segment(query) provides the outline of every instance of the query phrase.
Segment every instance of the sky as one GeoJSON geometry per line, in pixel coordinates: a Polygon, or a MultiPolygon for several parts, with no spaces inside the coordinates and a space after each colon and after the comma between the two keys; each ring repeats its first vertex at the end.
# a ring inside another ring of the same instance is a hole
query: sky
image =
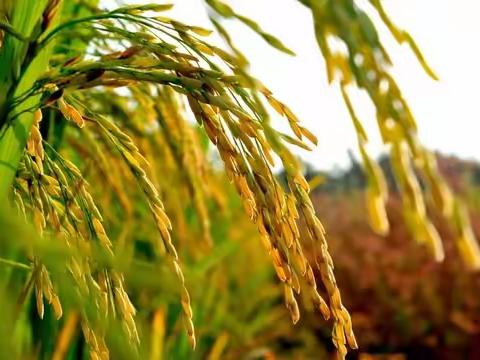
{"type": "MultiPolygon", "coordinates": [[[[426,75],[407,46],[397,44],[374,13],[369,11],[379,28],[379,34],[394,62],[393,73],[418,122],[420,139],[428,148],[461,157],[480,159],[480,152],[477,146],[480,115],[480,94],[477,85],[480,81],[480,47],[478,37],[480,33],[480,0],[382,0],[392,20],[400,27],[408,30],[417,42],[428,61],[440,78],[436,83],[426,75]]],[[[309,129],[316,134],[319,140],[319,146],[312,152],[299,151],[300,156],[318,168],[329,169],[333,167],[349,165],[348,150],[356,151],[356,136],[337,87],[328,85],[323,60],[315,41],[311,16],[308,10],[294,0],[227,0],[229,4],[239,13],[255,20],[267,31],[277,36],[296,53],[295,57],[285,55],[269,47],[255,34],[244,26],[232,20],[224,23],[238,47],[243,51],[251,63],[251,73],[258,78],[281,100],[287,103],[309,129]]],[[[365,94],[358,94],[354,99],[357,110],[370,135],[370,150],[377,155],[383,149],[376,125],[374,108],[365,94]]],[[[177,0],[170,16],[190,24],[209,26],[205,8],[200,0],[177,0]]],[[[368,10],[367,0],[358,0],[357,3],[368,10]]]]}

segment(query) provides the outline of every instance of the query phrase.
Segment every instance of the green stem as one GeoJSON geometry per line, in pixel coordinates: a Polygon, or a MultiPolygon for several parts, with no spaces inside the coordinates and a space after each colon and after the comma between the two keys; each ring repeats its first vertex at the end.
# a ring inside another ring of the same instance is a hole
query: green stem
{"type": "Polygon", "coordinates": [[[25,264],[18,262],[2,258],[0,258],[0,264],[3,264],[21,269],[27,270],[31,270],[31,267],[25,264]]]}
{"type": "MultiPolygon", "coordinates": [[[[0,104],[0,118],[2,126],[0,130],[0,204],[4,202],[8,194],[16,172],[18,164],[24,151],[33,121],[33,112],[27,110],[35,107],[39,103],[40,95],[31,96],[24,101],[13,106],[11,101],[20,95],[26,93],[35,83],[40,76],[47,71],[52,47],[48,45],[38,53],[33,59],[29,59],[27,50],[31,44],[20,41],[14,36],[9,36],[0,52],[0,104]]],[[[18,0],[15,4],[12,14],[12,27],[24,37],[28,37],[35,32],[36,27],[42,21],[42,17],[47,5],[48,0],[40,0],[33,2],[29,0],[18,0]]]]}
{"type": "Polygon", "coordinates": [[[93,21],[97,20],[117,18],[122,18],[122,16],[109,13],[106,14],[94,15],[78,19],[71,20],[64,23],[58,26],[51,31],[38,45],[38,50],[41,51],[53,38],[59,32],[64,30],[75,26],[79,24],[93,21]]]}
{"type": "Polygon", "coordinates": [[[17,39],[21,41],[26,42],[30,39],[17,31],[10,25],[9,24],[2,21],[0,21],[0,29],[13,36],[17,39]]]}

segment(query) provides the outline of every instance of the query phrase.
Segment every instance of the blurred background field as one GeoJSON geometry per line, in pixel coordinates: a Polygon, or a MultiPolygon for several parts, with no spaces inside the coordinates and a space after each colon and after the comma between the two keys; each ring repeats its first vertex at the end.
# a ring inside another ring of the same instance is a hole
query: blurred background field
{"type": "MultiPolygon", "coordinates": [[[[371,360],[432,359],[478,359],[480,355],[480,303],[478,299],[480,276],[466,269],[454,245],[450,229],[433,210],[433,217],[445,242],[446,260],[442,263],[436,263],[425,249],[413,240],[406,229],[401,212],[401,206],[386,159],[379,160],[393,189],[387,208],[392,231],[385,237],[374,234],[368,225],[364,197],[365,180],[359,164],[353,160],[350,168],[328,172],[319,171],[306,165],[306,178],[318,186],[312,191],[312,199],[328,233],[337,278],[342,287],[346,304],[350,311],[361,350],[348,355],[349,359],[371,360]]],[[[259,252],[255,242],[261,241],[242,213],[231,210],[229,220],[234,224],[228,233],[214,225],[215,233],[223,233],[215,239],[219,241],[227,235],[236,241],[217,251],[218,259],[209,267],[199,266],[206,271],[197,278],[192,278],[193,296],[206,300],[197,305],[200,312],[197,319],[200,341],[198,350],[184,358],[215,359],[218,350],[219,359],[324,359],[333,358],[329,324],[320,320],[306,298],[300,304],[306,311],[297,326],[291,324],[272,270],[265,255],[259,252]],[[204,286],[207,277],[209,292],[204,286]]],[[[480,177],[480,164],[450,156],[439,156],[439,165],[450,185],[467,200],[471,209],[471,218],[476,234],[480,234],[480,195],[478,188],[480,177]]],[[[178,347],[168,342],[176,342],[173,335],[165,340],[170,349],[178,347]]]]}
{"type": "MultiPolygon", "coordinates": [[[[314,201],[330,236],[333,256],[336,262],[336,273],[343,288],[362,349],[373,354],[398,353],[397,358],[418,359],[477,359],[480,355],[479,337],[480,313],[480,303],[477,296],[480,283],[480,275],[466,271],[454,246],[450,231],[437,214],[434,218],[445,241],[446,262],[437,264],[428,255],[408,234],[403,221],[398,196],[394,191],[387,207],[391,226],[391,233],[384,238],[373,234],[366,223],[363,202],[363,194],[358,191],[363,181],[358,166],[354,165],[349,171],[333,177],[327,176],[327,182],[314,192],[314,201]]],[[[480,170],[479,164],[452,157],[439,157],[439,165],[451,186],[468,199],[472,210],[472,221],[476,234],[480,232],[478,177],[480,170]]],[[[386,162],[383,158],[382,165],[387,168],[386,162]]]]}
{"type": "MultiPolygon", "coordinates": [[[[467,271],[455,247],[449,228],[433,210],[433,216],[446,246],[446,262],[436,263],[427,252],[412,239],[405,227],[398,195],[394,189],[387,207],[392,232],[385,237],[375,235],[367,224],[364,196],[365,181],[358,163],[353,160],[351,168],[329,172],[321,172],[307,166],[307,179],[319,185],[313,190],[312,197],[319,215],[323,220],[329,236],[332,255],[336,265],[335,272],[345,297],[346,306],[350,309],[361,351],[348,355],[348,358],[364,360],[377,359],[399,360],[404,359],[477,359],[480,355],[480,302],[478,298],[480,275],[467,271]]],[[[318,315],[308,312],[296,326],[289,324],[287,312],[280,307],[279,312],[284,321],[275,323],[272,327],[265,328],[264,332],[272,335],[272,340],[258,335],[239,347],[250,351],[236,350],[233,344],[233,353],[225,352],[226,358],[237,358],[241,352],[245,358],[288,359],[326,359],[332,356],[329,325],[318,320],[318,315]],[[262,347],[268,355],[254,357],[262,347]]],[[[451,186],[469,201],[472,221],[476,234],[480,234],[480,194],[478,190],[480,170],[480,164],[472,161],[464,161],[455,157],[439,155],[439,165],[451,186]]],[[[383,158],[380,162],[386,173],[390,174],[387,159],[383,158]]],[[[387,179],[395,190],[392,177],[388,174],[387,179]]],[[[305,301],[302,305],[308,310],[310,306],[305,301]]]]}

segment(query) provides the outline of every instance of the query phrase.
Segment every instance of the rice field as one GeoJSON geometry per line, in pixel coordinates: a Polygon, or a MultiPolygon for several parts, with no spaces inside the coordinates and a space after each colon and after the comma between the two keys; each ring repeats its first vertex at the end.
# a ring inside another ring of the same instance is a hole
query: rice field
{"type": "MultiPolygon", "coordinates": [[[[370,356],[354,334],[359,313],[348,310],[360,294],[341,289],[363,272],[360,263],[357,274],[340,269],[341,280],[337,281],[335,264],[350,247],[340,250],[322,225],[323,201],[315,201],[318,181],[305,177],[305,168],[295,149],[312,150],[319,141],[288,106],[288,99],[280,99],[263,83],[249,73],[249,63],[224,24],[226,19],[242,24],[279,52],[295,55],[281,40],[222,0],[204,0],[212,22],[209,28],[182,23],[169,15],[174,3],[122,4],[107,11],[97,0],[4,0],[0,6],[0,189],[1,213],[0,257],[1,315],[0,358],[31,359],[138,359],[338,358],[370,356]],[[224,39],[222,46],[211,40],[212,34],[224,39]],[[289,130],[279,130],[279,121],[289,130]]],[[[470,219],[466,198],[451,189],[438,167],[436,156],[421,144],[412,112],[390,70],[391,61],[370,18],[353,0],[329,1],[298,0],[312,14],[312,25],[330,84],[339,91],[356,131],[365,187],[356,193],[365,209],[366,234],[388,241],[400,220],[405,229],[405,259],[410,248],[427,253],[423,262],[439,266],[456,247],[465,273],[480,269],[480,251],[470,219]],[[389,186],[385,170],[368,152],[369,137],[350,98],[352,89],[364,91],[375,105],[379,132],[388,150],[395,187],[389,186]],[[451,231],[448,244],[438,226],[439,218],[451,231]],[[349,51],[341,52],[330,44],[339,41],[349,51]],[[391,222],[392,200],[398,213],[391,222]]],[[[437,78],[410,34],[393,23],[379,0],[370,3],[396,42],[406,44],[430,78],[437,78]]],[[[335,234],[336,222],[328,224],[329,233],[335,234]]],[[[460,315],[455,316],[457,323],[465,323],[460,315]]]]}

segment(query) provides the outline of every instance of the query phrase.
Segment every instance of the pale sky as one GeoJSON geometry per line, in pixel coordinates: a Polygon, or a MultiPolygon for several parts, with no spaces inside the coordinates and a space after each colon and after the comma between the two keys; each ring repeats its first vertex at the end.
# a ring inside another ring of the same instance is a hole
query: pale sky
{"type": "MultiPolygon", "coordinates": [[[[394,61],[393,72],[418,121],[421,141],[430,148],[463,157],[480,159],[480,152],[477,146],[480,115],[480,96],[477,85],[480,81],[480,20],[480,0],[382,0],[394,23],[412,33],[428,61],[441,79],[436,83],[425,74],[408,48],[396,44],[384,26],[380,25],[380,35],[394,61]]],[[[321,168],[330,168],[336,165],[344,166],[348,161],[347,149],[356,150],[356,138],[352,125],[337,88],[327,85],[324,63],[315,41],[311,16],[307,10],[295,0],[228,0],[237,12],[258,21],[265,30],[277,36],[296,53],[295,57],[287,56],[267,46],[259,37],[244,26],[233,21],[224,23],[238,47],[246,54],[252,65],[251,72],[271,89],[277,97],[287,103],[309,129],[319,137],[319,146],[312,152],[299,152],[302,158],[321,168]]],[[[200,0],[170,1],[176,4],[171,16],[187,23],[208,26],[205,8],[200,0]]],[[[373,108],[365,94],[354,99],[360,116],[370,134],[372,153],[380,152],[382,147],[378,132],[373,108]]],[[[358,0],[357,4],[366,4],[367,0],[358,0]]]]}

